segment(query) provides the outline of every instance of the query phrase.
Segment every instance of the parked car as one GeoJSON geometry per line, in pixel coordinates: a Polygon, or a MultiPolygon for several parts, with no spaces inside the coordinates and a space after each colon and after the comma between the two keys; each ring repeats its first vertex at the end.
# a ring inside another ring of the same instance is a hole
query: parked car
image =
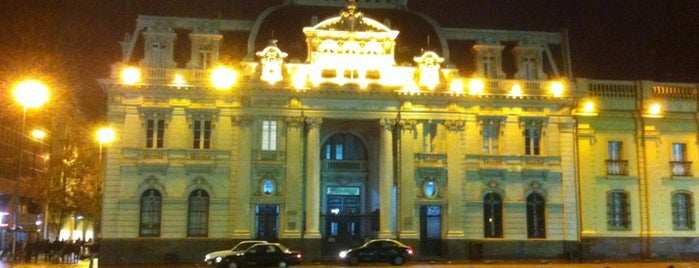
{"type": "Polygon", "coordinates": [[[237,244],[231,249],[223,250],[212,252],[205,255],[205,262],[208,264],[214,264],[219,262],[227,256],[232,255],[237,251],[244,251],[256,244],[263,243],[267,243],[267,241],[261,240],[245,240],[247,241],[242,241],[237,244]]]}
{"type": "Polygon", "coordinates": [[[348,265],[357,265],[361,262],[388,262],[393,265],[401,265],[413,257],[414,252],[412,248],[398,241],[390,239],[375,239],[367,242],[363,245],[359,247],[341,251],[339,254],[340,261],[348,265]]]}
{"type": "Polygon", "coordinates": [[[213,261],[206,261],[217,268],[233,268],[253,266],[264,267],[274,267],[285,268],[292,265],[296,265],[302,263],[302,253],[299,251],[293,251],[281,244],[277,243],[257,243],[244,250],[229,251],[232,253],[224,256],[213,257],[213,261]]]}

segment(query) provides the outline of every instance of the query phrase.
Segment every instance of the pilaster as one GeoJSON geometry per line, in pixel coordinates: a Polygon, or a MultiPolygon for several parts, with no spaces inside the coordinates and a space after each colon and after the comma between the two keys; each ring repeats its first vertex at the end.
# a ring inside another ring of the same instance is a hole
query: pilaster
{"type": "Polygon", "coordinates": [[[319,227],[320,207],[320,156],[320,129],[322,122],[322,118],[316,117],[310,117],[306,119],[307,130],[306,157],[307,172],[306,175],[306,207],[306,229],[304,234],[304,238],[320,238],[321,236],[319,227]]]}
{"type": "Polygon", "coordinates": [[[465,125],[465,121],[461,120],[450,120],[443,123],[448,130],[447,137],[447,205],[447,232],[446,236],[451,239],[464,238],[464,231],[462,226],[463,220],[463,210],[462,205],[465,200],[462,195],[462,178],[465,178],[464,170],[461,166],[462,162],[460,158],[464,155],[461,150],[460,136],[463,132],[465,125]]]}
{"type": "Polygon", "coordinates": [[[416,214],[415,205],[415,198],[416,196],[414,183],[415,179],[415,158],[413,134],[417,121],[403,119],[398,121],[400,133],[399,139],[400,149],[400,160],[401,166],[399,182],[400,188],[399,194],[400,204],[398,215],[399,236],[403,239],[418,239],[417,223],[419,218],[416,214]]]}
{"type": "Polygon", "coordinates": [[[237,136],[237,143],[240,146],[237,152],[233,153],[229,192],[229,213],[231,222],[232,234],[233,239],[248,239],[252,238],[252,229],[254,216],[254,212],[250,210],[250,197],[251,151],[252,134],[251,127],[253,118],[250,116],[236,116],[232,118],[233,132],[234,140],[237,136]]]}
{"type": "Polygon", "coordinates": [[[287,127],[286,152],[286,177],[284,178],[286,191],[285,193],[286,203],[285,212],[286,226],[282,226],[281,238],[301,238],[301,234],[303,203],[303,199],[298,197],[303,196],[303,176],[302,172],[303,162],[303,147],[302,133],[304,125],[304,117],[286,117],[285,122],[287,127]]]}
{"type": "Polygon", "coordinates": [[[394,168],[393,167],[393,130],[395,123],[394,119],[380,119],[381,132],[380,130],[379,174],[380,224],[379,238],[395,238],[395,213],[393,203],[394,168]]]}

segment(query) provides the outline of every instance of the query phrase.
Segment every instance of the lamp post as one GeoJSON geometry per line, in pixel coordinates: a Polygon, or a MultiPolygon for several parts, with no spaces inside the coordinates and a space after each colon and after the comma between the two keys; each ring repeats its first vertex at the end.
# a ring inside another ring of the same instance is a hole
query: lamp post
{"type": "Polygon", "coordinates": [[[99,143],[99,155],[100,161],[102,158],[102,150],[104,145],[108,143],[110,143],[115,139],[115,135],[114,130],[108,127],[106,127],[98,130],[96,135],[98,143],[99,143]]]}
{"type": "Polygon", "coordinates": [[[15,261],[16,251],[16,244],[17,236],[16,231],[18,227],[18,223],[21,199],[19,195],[19,189],[21,177],[23,176],[24,154],[24,145],[26,136],[26,115],[27,109],[39,107],[48,101],[48,88],[40,82],[35,80],[28,80],[20,83],[16,86],[13,93],[16,101],[23,107],[23,109],[20,141],[19,148],[20,150],[17,177],[15,183],[13,198],[14,200],[13,223],[12,261],[15,261]]]}
{"type": "MultiPolygon", "coordinates": [[[[45,183],[46,186],[44,190],[44,204],[42,212],[42,220],[40,224],[42,228],[42,237],[47,240],[49,239],[48,232],[49,214],[49,202],[50,180],[45,183]]],[[[43,152],[44,140],[47,135],[45,131],[37,129],[32,131],[32,136],[35,140],[39,141],[42,149],[42,154],[43,152]]],[[[48,156],[44,159],[48,160],[48,156]]]]}

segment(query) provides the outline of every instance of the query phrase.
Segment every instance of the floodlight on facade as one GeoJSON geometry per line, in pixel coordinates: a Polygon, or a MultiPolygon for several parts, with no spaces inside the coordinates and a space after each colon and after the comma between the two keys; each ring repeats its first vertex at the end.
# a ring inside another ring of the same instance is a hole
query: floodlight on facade
{"type": "Polygon", "coordinates": [[[520,84],[514,84],[511,88],[510,92],[510,96],[515,97],[521,97],[522,95],[522,89],[520,84]]]}
{"type": "Polygon", "coordinates": [[[471,79],[468,85],[470,95],[482,95],[485,87],[484,82],[482,79],[476,78],[472,78],[474,79],[471,79]]]}
{"type": "Polygon", "coordinates": [[[653,118],[658,118],[663,117],[662,105],[658,103],[653,103],[648,106],[648,108],[643,116],[653,118]]]}
{"type": "Polygon", "coordinates": [[[185,83],[185,81],[182,75],[180,74],[176,74],[173,80],[173,84],[178,85],[184,85],[185,83]]]}
{"type": "Polygon", "coordinates": [[[554,81],[550,83],[549,89],[551,93],[554,97],[561,97],[563,94],[565,88],[562,82],[556,81],[554,81]]]}
{"type": "Polygon", "coordinates": [[[226,67],[222,66],[214,69],[211,74],[211,81],[214,87],[218,89],[229,89],[236,83],[237,77],[237,73],[233,69],[226,67]]]}
{"type": "Polygon", "coordinates": [[[459,95],[464,94],[464,84],[462,79],[453,79],[450,83],[450,92],[453,94],[457,94],[459,95]]]}
{"type": "Polygon", "coordinates": [[[127,85],[134,85],[140,81],[141,77],[141,73],[139,68],[131,66],[129,66],[121,70],[120,77],[122,82],[127,85]]]}

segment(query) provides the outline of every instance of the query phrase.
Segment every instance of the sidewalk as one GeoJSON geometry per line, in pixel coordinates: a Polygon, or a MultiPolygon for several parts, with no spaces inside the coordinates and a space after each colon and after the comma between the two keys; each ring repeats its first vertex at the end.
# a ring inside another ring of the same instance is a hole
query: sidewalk
{"type": "MultiPolygon", "coordinates": [[[[43,261],[35,262],[20,262],[12,263],[4,261],[0,262],[0,268],[49,268],[49,267],[54,268],[90,268],[89,260],[83,260],[79,262],[71,264],[65,263],[55,263],[43,261]]],[[[95,268],[97,267],[97,258],[92,266],[95,268]]]]}

